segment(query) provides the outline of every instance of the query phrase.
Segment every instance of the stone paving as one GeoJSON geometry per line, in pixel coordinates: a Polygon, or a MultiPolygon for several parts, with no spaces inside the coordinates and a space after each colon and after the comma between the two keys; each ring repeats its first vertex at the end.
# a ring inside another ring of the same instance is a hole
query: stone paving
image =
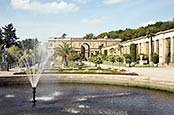
{"type": "Polygon", "coordinates": [[[135,72],[139,74],[140,76],[147,77],[152,80],[167,81],[174,82],[174,67],[160,67],[156,68],[130,68],[131,73],[132,72],[135,72]]]}
{"type": "MultiPolygon", "coordinates": [[[[174,82],[174,67],[166,67],[150,68],[146,68],[148,67],[142,68],[143,67],[139,68],[134,68],[136,67],[129,68],[125,67],[121,67],[121,69],[125,69],[130,72],[135,72],[139,74],[139,77],[146,78],[152,80],[166,81],[170,82],[174,82]]],[[[19,69],[10,69],[10,71],[6,72],[8,71],[0,71],[0,77],[4,77],[5,75],[6,77],[15,76],[12,74],[18,70],[19,69]]],[[[113,66],[110,66],[101,64],[102,69],[103,68],[106,68],[113,67],[113,66]]],[[[94,66],[94,64],[88,63],[86,64],[91,64],[89,65],[94,66]]],[[[115,66],[114,67],[115,68],[119,68],[115,66]]]]}
{"type": "MultiPolygon", "coordinates": [[[[139,77],[145,77],[151,80],[166,81],[170,82],[174,82],[174,67],[155,67],[157,68],[153,67],[138,67],[140,68],[134,67],[120,67],[120,69],[125,69],[130,72],[135,72],[139,74],[139,77]]],[[[113,68],[113,66],[101,64],[100,66],[103,68],[113,68]]],[[[91,66],[94,66],[94,64],[86,62],[83,63],[87,64],[91,66]]],[[[114,68],[118,68],[118,66],[114,66],[114,68]]]]}

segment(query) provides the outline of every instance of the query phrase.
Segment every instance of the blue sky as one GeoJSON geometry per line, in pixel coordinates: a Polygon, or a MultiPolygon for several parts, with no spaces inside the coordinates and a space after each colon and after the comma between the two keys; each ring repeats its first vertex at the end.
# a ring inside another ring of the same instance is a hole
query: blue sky
{"type": "Polygon", "coordinates": [[[144,26],[148,24],[154,23],[157,21],[166,21],[171,20],[174,16],[174,0],[0,0],[0,25],[1,27],[10,23],[13,23],[17,31],[17,35],[22,39],[29,38],[37,38],[43,41],[47,41],[48,37],[55,36],[60,36],[64,33],[66,33],[68,37],[83,37],[87,33],[94,33],[96,36],[100,33],[115,30],[129,28],[137,28],[140,26],[144,26]]]}

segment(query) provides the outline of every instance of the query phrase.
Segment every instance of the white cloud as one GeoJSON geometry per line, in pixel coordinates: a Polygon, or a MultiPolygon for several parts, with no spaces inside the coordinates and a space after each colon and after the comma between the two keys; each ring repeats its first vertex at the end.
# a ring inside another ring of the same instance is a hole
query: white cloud
{"type": "Polygon", "coordinates": [[[35,11],[43,13],[62,13],[75,12],[79,10],[79,7],[72,3],[68,3],[63,1],[59,2],[54,2],[42,3],[38,1],[34,0],[11,0],[11,4],[13,8],[27,10],[35,11]]]}
{"type": "Polygon", "coordinates": [[[140,27],[144,27],[149,25],[150,24],[154,24],[158,21],[150,21],[140,24],[140,27]]]}
{"type": "Polygon", "coordinates": [[[82,3],[86,3],[90,0],[72,0],[75,2],[82,3]]]}
{"type": "Polygon", "coordinates": [[[93,25],[100,25],[106,23],[108,19],[103,17],[99,18],[97,18],[85,19],[81,20],[81,23],[93,25]]]}
{"type": "Polygon", "coordinates": [[[125,1],[127,0],[103,0],[103,3],[106,4],[115,4],[120,3],[125,1]]]}

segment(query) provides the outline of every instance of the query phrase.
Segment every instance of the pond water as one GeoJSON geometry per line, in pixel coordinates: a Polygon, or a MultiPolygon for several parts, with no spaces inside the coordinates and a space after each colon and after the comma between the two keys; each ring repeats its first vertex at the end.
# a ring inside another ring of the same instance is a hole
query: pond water
{"type": "Polygon", "coordinates": [[[37,104],[34,106],[32,106],[31,97],[32,99],[32,91],[29,85],[20,85],[0,86],[0,114],[11,115],[9,114],[16,115],[77,115],[135,115],[174,115],[174,94],[172,93],[158,91],[141,89],[137,88],[122,87],[116,86],[97,85],[63,84],[39,84],[36,95],[37,95],[37,104]]]}

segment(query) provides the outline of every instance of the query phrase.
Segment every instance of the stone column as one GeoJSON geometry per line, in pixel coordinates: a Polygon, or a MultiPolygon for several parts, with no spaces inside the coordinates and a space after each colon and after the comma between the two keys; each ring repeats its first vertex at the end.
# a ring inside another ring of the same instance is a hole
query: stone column
{"type": "Polygon", "coordinates": [[[143,45],[143,53],[148,55],[146,49],[146,42],[144,42],[143,45]]]}
{"type": "Polygon", "coordinates": [[[164,61],[164,56],[165,58],[163,51],[164,53],[164,39],[162,38],[160,39],[159,40],[159,64],[162,65],[163,65],[164,61]]]}
{"type": "Polygon", "coordinates": [[[163,42],[163,63],[166,63],[168,61],[166,60],[167,54],[167,41],[164,37],[163,42]]]}
{"type": "Polygon", "coordinates": [[[141,52],[141,43],[138,43],[138,54],[142,53],[141,52]]]}
{"type": "Polygon", "coordinates": [[[142,42],[141,45],[141,53],[144,53],[144,42],[142,42]]]}
{"type": "Polygon", "coordinates": [[[152,47],[151,42],[152,42],[149,37],[149,48],[147,49],[149,49],[148,53],[149,57],[149,61],[153,60],[152,59],[152,53],[151,55],[152,47]]]}
{"type": "Polygon", "coordinates": [[[174,63],[174,37],[171,37],[171,47],[170,45],[171,49],[170,47],[171,53],[171,61],[169,62],[174,63]]]}
{"type": "Polygon", "coordinates": [[[154,40],[154,52],[158,53],[157,52],[157,42],[158,41],[154,40]]]}
{"type": "Polygon", "coordinates": [[[127,53],[130,54],[130,45],[128,45],[127,48],[127,53]]]}
{"type": "Polygon", "coordinates": [[[126,53],[129,54],[128,49],[130,47],[126,46],[126,53]]]}
{"type": "MultiPolygon", "coordinates": [[[[147,42],[145,43],[145,54],[147,54],[148,56],[149,57],[149,42],[147,42]]],[[[149,58],[149,59],[151,59],[149,58]]]]}

